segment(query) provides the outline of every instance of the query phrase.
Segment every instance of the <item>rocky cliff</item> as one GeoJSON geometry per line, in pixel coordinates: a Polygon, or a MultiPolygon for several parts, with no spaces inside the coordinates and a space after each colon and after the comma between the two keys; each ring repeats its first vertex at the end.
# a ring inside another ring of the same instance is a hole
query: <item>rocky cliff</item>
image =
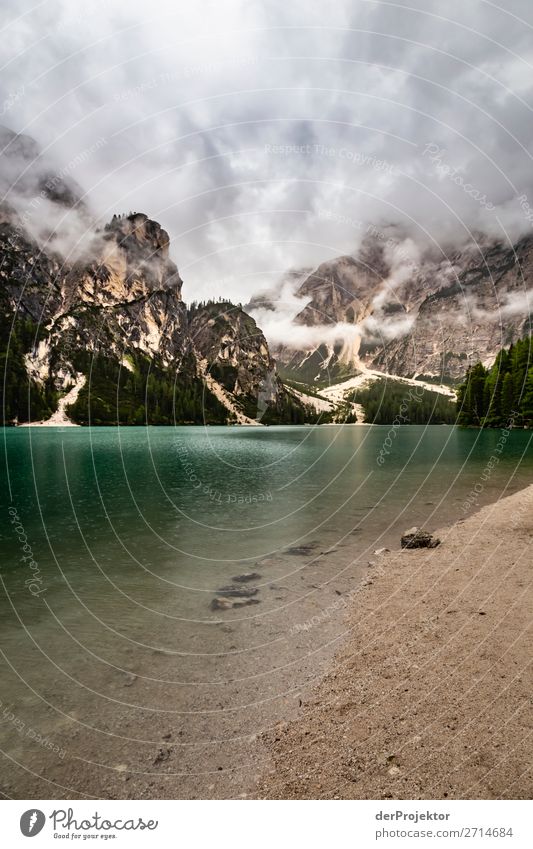
{"type": "Polygon", "coordinates": [[[462,378],[469,364],[481,361],[487,366],[492,364],[500,348],[531,334],[533,305],[533,236],[527,236],[511,247],[498,244],[489,245],[481,252],[468,251],[454,258],[454,273],[437,281],[437,286],[428,286],[429,291],[417,307],[413,324],[408,334],[390,342],[372,354],[373,364],[393,373],[409,376],[414,375],[443,376],[452,379],[462,378]]]}
{"type": "Polygon", "coordinates": [[[54,410],[60,396],[83,375],[87,380],[70,412],[78,422],[169,423],[175,421],[242,422],[286,420],[287,408],[302,408],[280,381],[265,338],[250,316],[230,303],[208,303],[188,309],[181,297],[182,282],[175,264],[169,259],[169,235],[156,223],[140,212],[115,218],[94,236],[89,252],[93,259],[69,265],[60,256],[45,252],[23,232],[15,219],[5,212],[0,227],[2,330],[6,371],[21,374],[21,357],[31,389],[34,412],[19,394],[8,399],[8,417],[21,421],[40,418],[54,410]]]}
{"type": "Polygon", "coordinates": [[[13,150],[6,169],[13,176],[16,164],[30,156],[22,191],[14,194],[14,202],[0,206],[0,328],[2,365],[5,376],[4,417],[7,422],[45,419],[55,411],[62,396],[76,385],[75,401],[65,412],[81,423],[105,423],[242,422],[304,420],[305,408],[281,383],[264,336],[248,314],[229,303],[208,303],[188,309],[181,296],[182,281],[169,253],[169,236],[160,225],[141,212],[115,216],[103,227],[95,228],[74,184],[55,180],[49,166],[32,163],[38,149],[29,140],[8,137],[13,150]],[[61,221],[61,229],[47,229],[45,239],[32,235],[39,228],[29,227],[24,208],[38,210],[48,184],[54,185],[55,197],[46,199],[62,212],[51,219],[61,221]],[[84,249],[59,253],[71,213],[75,213],[75,235],[79,233],[81,207],[86,231],[79,240],[84,249]]]}
{"type": "MultiPolygon", "coordinates": [[[[282,372],[309,382],[332,383],[368,367],[407,377],[424,375],[431,379],[454,381],[463,376],[469,363],[480,360],[490,365],[501,347],[531,332],[531,309],[533,298],[528,293],[533,287],[533,236],[523,238],[515,246],[484,242],[481,247],[474,244],[447,257],[436,257],[420,251],[409,238],[384,238],[383,230],[371,228],[357,256],[343,256],[323,264],[299,281],[294,295],[302,301],[302,308],[293,318],[294,325],[309,327],[309,346],[282,345],[272,350],[282,372]]],[[[255,316],[265,309],[276,311],[276,291],[252,300],[250,308],[255,316]]]]}

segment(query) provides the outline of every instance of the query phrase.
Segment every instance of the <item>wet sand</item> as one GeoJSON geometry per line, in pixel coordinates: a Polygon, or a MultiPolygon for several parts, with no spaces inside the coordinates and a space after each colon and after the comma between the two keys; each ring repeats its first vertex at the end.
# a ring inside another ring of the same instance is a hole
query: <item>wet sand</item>
{"type": "Polygon", "coordinates": [[[391,552],[373,556],[366,585],[353,599],[348,615],[349,634],[326,676],[305,700],[297,719],[279,724],[261,740],[271,761],[253,795],[266,798],[529,799],[533,796],[532,626],[533,616],[533,490],[532,486],[483,508],[469,518],[437,533],[441,540],[439,548],[391,552]]]}

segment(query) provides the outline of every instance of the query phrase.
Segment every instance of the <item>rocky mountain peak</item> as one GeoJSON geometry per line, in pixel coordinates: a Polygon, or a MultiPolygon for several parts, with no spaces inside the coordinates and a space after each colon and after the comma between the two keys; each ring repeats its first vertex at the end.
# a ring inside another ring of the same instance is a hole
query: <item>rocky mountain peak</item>
{"type": "MultiPolygon", "coordinates": [[[[40,246],[25,230],[22,218],[0,213],[0,252],[2,256],[0,300],[0,330],[4,344],[10,344],[12,319],[21,318],[16,365],[31,387],[34,409],[53,411],[59,392],[67,392],[72,385],[81,387],[75,414],[81,422],[115,422],[117,392],[122,392],[119,417],[128,423],[143,424],[146,414],[151,422],[169,424],[174,420],[255,423],[264,421],[289,421],[304,414],[300,401],[290,395],[279,378],[265,338],[255,321],[240,307],[225,301],[193,305],[189,313],[181,297],[182,280],[169,254],[169,234],[143,212],[114,216],[106,226],[95,231],[82,259],[70,264],[48,246],[40,246]],[[151,406],[146,407],[144,382],[149,380],[151,406]]],[[[11,418],[25,421],[32,415],[19,400],[15,384],[9,388],[7,405],[11,418]]]]}
{"type": "Polygon", "coordinates": [[[474,240],[445,256],[420,249],[408,234],[377,228],[370,228],[357,254],[339,257],[320,264],[295,290],[295,297],[306,298],[308,303],[295,317],[294,324],[324,327],[324,340],[332,340],[332,327],[339,329],[335,344],[316,344],[316,332],[309,334],[310,346],[296,350],[288,344],[274,351],[276,358],[290,376],[324,380],[327,367],[329,380],[344,377],[347,369],[353,372],[365,364],[402,376],[425,375],[431,378],[461,379],[469,362],[479,360],[491,365],[499,348],[531,332],[531,280],[533,276],[533,236],[522,237],[515,245],[503,245],[486,237],[479,243],[474,240]],[[359,340],[349,347],[346,325],[353,325],[359,340]]]}
{"type": "Polygon", "coordinates": [[[98,234],[102,240],[96,242],[95,249],[99,269],[108,269],[107,282],[113,275],[123,280],[129,290],[139,291],[139,285],[151,291],[172,289],[176,295],[181,297],[182,282],[176,265],[169,257],[169,236],[159,223],[149,218],[146,214],[137,212],[126,215],[114,215],[111,221],[98,234]]]}
{"type": "Polygon", "coordinates": [[[168,259],[170,240],[168,234],[159,223],[149,218],[147,214],[135,212],[127,215],[114,215],[111,221],[104,228],[107,238],[113,238],[129,256],[137,256],[145,259],[155,255],[168,259]]]}

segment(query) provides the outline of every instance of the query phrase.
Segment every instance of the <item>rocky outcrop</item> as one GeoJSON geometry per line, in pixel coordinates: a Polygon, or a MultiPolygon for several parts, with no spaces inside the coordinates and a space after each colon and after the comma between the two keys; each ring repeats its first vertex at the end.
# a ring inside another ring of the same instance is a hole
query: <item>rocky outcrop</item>
{"type": "MultiPolygon", "coordinates": [[[[524,237],[514,247],[484,242],[481,247],[475,244],[448,257],[438,257],[419,251],[409,238],[391,238],[384,240],[382,231],[371,228],[357,256],[343,256],[322,264],[298,284],[295,294],[302,300],[302,310],[295,315],[293,324],[312,328],[309,347],[296,349],[287,344],[273,350],[283,374],[309,382],[335,383],[368,367],[405,377],[423,376],[454,381],[462,377],[470,363],[480,360],[489,365],[501,347],[530,332],[530,312],[527,293],[533,286],[533,237],[524,237]]],[[[251,308],[265,308],[268,297],[252,301],[251,308]]],[[[270,303],[275,310],[275,297],[270,303]]]]}
{"type": "Polygon", "coordinates": [[[164,366],[179,365],[186,350],[187,324],[186,307],[181,298],[182,283],[176,266],[169,256],[169,237],[159,224],[141,213],[133,213],[127,216],[114,217],[104,229],[96,232],[91,248],[94,258],[88,265],[76,264],[67,277],[61,311],[54,317],[54,328],[64,331],[74,325],[81,329],[81,340],[86,350],[97,350],[104,345],[117,356],[122,356],[125,350],[134,348],[150,356],[157,356],[164,366]]]}
{"type": "Polygon", "coordinates": [[[495,244],[474,256],[470,251],[455,258],[455,273],[452,278],[426,296],[419,306],[414,323],[408,335],[386,345],[372,358],[375,366],[400,375],[442,375],[453,379],[462,378],[469,363],[480,361],[490,366],[501,347],[531,333],[531,319],[530,306],[533,302],[533,237],[526,237],[510,248],[495,244]]]}
{"type": "Polygon", "coordinates": [[[103,231],[95,233],[91,246],[92,260],[70,266],[57,254],[45,252],[25,234],[16,216],[8,217],[5,212],[0,228],[1,279],[5,305],[16,311],[19,318],[27,318],[36,325],[39,342],[29,354],[29,364],[39,362],[35,377],[53,377],[61,389],[66,377],[75,373],[71,358],[77,350],[94,353],[101,351],[121,358],[131,348],[157,356],[164,365],[177,364],[183,356],[187,331],[186,308],[181,299],[181,282],[175,264],[168,258],[168,235],[145,215],[136,214],[114,220],[103,231]]]}
{"type": "Polygon", "coordinates": [[[363,261],[350,256],[342,256],[337,259],[323,263],[304,280],[298,292],[300,297],[312,299],[296,317],[296,323],[311,326],[333,324],[344,322],[350,324],[358,324],[371,312],[372,302],[381,282],[380,269],[375,269],[363,261]]]}
{"type": "Polygon", "coordinates": [[[276,370],[276,365],[270,354],[266,339],[252,317],[241,308],[228,302],[210,302],[199,306],[193,305],[189,311],[189,334],[192,346],[197,358],[208,364],[209,375],[234,397],[240,401],[243,408],[250,418],[259,418],[270,408],[276,405],[284,389],[276,370]]]}
{"type": "MultiPolygon", "coordinates": [[[[211,420],[230,420],[243,423],[259,422],[267,412],[272,420],[282,420],[287,403],[304,408],[288,394],[278,375],[265,338],[249,314],[227,302],[194,305],[189,312],[181,296],[182,282],[176,266],[169,256],[169,237],[159,224],[140,212],[115,217],[102,229],[96,230],[88,249],[89,259],[69,265],[59,255],[45,252],[25,233],[15,214],[4,211],[0,234],[3,319],[6,327],[14,318],[29,324],[34,340],[27,339],[24,360],[27,374],[37,387],[48,385],[55,392],[66,392],[81,372],[89,378],[94,358],[112,360],[116,368],[136,373],[142,366],[142,356],[158,370],[154,378],[171,383],[173,374],[178,376],[175,384],[179,392],[181,375],[189,381],[185,395],[199,397],[195,410],[205,395],[211,398],[211,420]]],[[[128,404],[143,407],[137,387],[135,398],[129,398],[128,404]]],[[[134,420],[142,424],[142,409],[134,420]]],[[[197,415],[184,412],[186,421],[197,415]]]]}

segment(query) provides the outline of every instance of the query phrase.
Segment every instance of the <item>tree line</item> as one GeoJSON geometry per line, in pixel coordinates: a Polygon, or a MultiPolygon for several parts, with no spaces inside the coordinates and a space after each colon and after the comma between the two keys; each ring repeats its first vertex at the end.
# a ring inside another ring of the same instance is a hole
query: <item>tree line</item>
{"type": "Polygon", "coordinates": [[[365,423],[376,424],[456,424],[456,408],[453,399],[423,387],[385,379],[379,379],[366,388],[355,390],[346,396],[345,400],[361,404],[365,412],[365,423]]]}
{"type": "Polygon", "coordinates": [[[533,371],[531,335],[500,350],[492,367],[487,369],[479,362],[468,369],[464,382],[458,388],[457,411],[457,422],[461,425],[483,427],[504,427],[509,425],[527,427],[533,427],[533,371]]]}
{"type": "Polygon", "coordinates": [[[24,423],[33,420],[47,419],[56,409],[59,395],[55,389],[52,380],[48,380],[43,384],[39,384],[28,375],[24,356],[38,342],[39,332],[38,325],[27,317],[14,321],[11,313],[4,309],[2,304],[0,308],[0,403],[2,410],[2,420],[0,424],[9,424],[13,422],[24,423]]]}
{"type": "Polygon", "coordinates": [[[178,373],[173,369],[165,367],[137,351],[128,353],[132,371],[125,367],[113,356],[97,355],[84,351],[77,351],[74,357],[75,369],[87,375],[87,380],[80,392],[77,401],[67,409],[67,414],[78,424],[107,425],[147,425],[198,424],[225,424],[228,418],[228,411],[208,389],[197,375],[192,358],[185,358],[178,373]]]}

